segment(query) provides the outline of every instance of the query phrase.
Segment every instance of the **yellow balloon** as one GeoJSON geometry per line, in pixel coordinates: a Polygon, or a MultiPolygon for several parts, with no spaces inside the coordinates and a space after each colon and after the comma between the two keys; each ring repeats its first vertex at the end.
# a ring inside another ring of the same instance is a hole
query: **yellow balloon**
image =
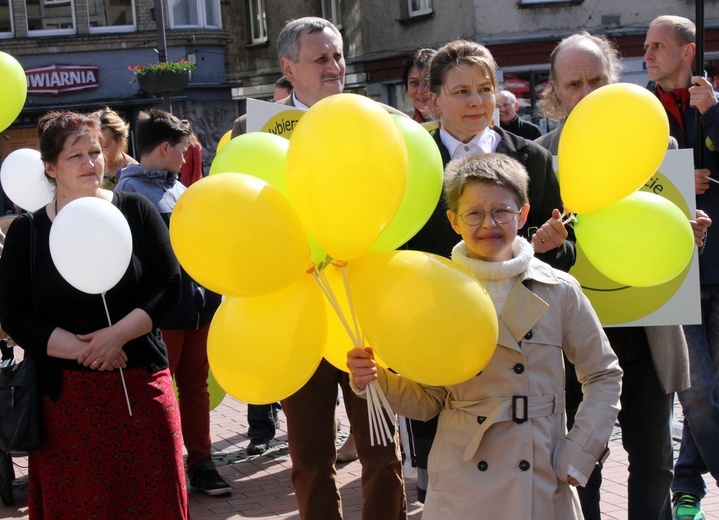
{"type": "Polygon", "coordinates": [[[231,138],[232,130],[231,130],[229,131],[228,131],[224,134],[223,135],[218,142],[216,149],[216,154],[220,152],[220,151],[226,144],[230,142],[231,138]]]}
{"type": "MultiPolygon", "coordinates": [[[[325,298],[327,317],[327,337],[324,358],[334,366],[345,372],[349,372],[346,364],[348,351],[356,347],[333,305],[325,298]]],[[[341,269],[333,263],[323,268],[323,274],[328,283],[339,305],[346,322],[355,335],[355,326],[356,320],[353,318],[341,269]]],[[[386,369],[387,365],[375,350],[375,362],[386,369]]],[[[363,346],[369,346],[360,327],[360,336],[363,346]]]]}
{"type": "Polygon", "coordinates": [[[666,152],[669,138],[669,126],[666,112],[657,98],[645,88],[633,84],[617,83],[600,88],[587,95],[571,112],[563,128],[558,149],[558,175],[562,198],[568,212],[587,213],[622,199],[640,188],[660,166],[666,152]]]}
{"type": "Polygon", "coordinates": [[[358,318],[372,346],[392,368],[408,379],[427,385],[446,386],[463,382],[478,374],[490,360],[494,352],[498,336],[498,323],[494,305],[482,285],[465,270],[449,260],[433,254],[408,250],[393,251],[371,251],[347,264],[349,283],[358,318]]]}
{"type": "Polygon", "coordinates": [[[343,260],[355,258],[367,250],[387,226],[401,203],[407,178],[407,153],[403,135],[387,111],[371,99],[353,94],[338,94],[326,98],[313,105],[302,117],[293,131],[287,156],[287,179],[290,198],[307,230],[331,257],[343,260]]]}
{"type": "Polygon", "coordinates": [[[682,273],[691,259],[695,250],[693,230],[683,211],[671,201],[659,195],[642,191],[638,191],[617,202],[590,213],[578,215],[575,229],[577,240],[587,258],[597,270],[608,278],[625,286],[650,287],[666,283],[682,273]]]}
{"type": "Polygon", "coordinates": [[[3,97],[0,103],[0,131],[4,130],[13,123],[23,109],[27,95],[27,79],[22,65],[12,56],[4,52],[0,52],[0,91],[3,97]]]}
{"type": "Polygon", "coordinates": [[[269,292],[288,285],[302,276],[310,265],[309,245],[300,221],[286,198],[277,190],[256,177],[237,173],[226,173],[207,177],[195,183],[184,192],[175,206],[170,224],[170,236],[176,256],[187,272],[202,285],[213,291],[230,296],[251,296],[269,292]]]}
{"type": "Polygon", "coordinates": [[[319,287],[311,276],[304,276],[291,285],[273,293],[249,298],[227,298],[219,307],[210,326],[207,345],[208,357],[212,373],[221,387],[235,399],[254,404],[269,404],[290,396],[304,385],[312,375],[321,361],[326,332],[326,326],[323,297],[319,287]],[[270,364],[264,364],[257,357],[258,353],[265,354],[275,360],[270,364]]]}

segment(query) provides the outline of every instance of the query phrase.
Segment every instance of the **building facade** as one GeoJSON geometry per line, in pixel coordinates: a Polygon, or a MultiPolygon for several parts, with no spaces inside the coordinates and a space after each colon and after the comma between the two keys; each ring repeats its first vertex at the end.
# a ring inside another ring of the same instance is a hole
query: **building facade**
{"type": "MultiPolygon", "coordinates": [[[[675,14],[694,19],[695,3],[685,0],[659,0],[631,5],[624,0],[294,0],[15,0],[0,0],[0,48],[18,59],[28,74],[29,97],[19,118],[0,138],[0,159],[15,148],[33,146],[34,127],[39,115],[56,108],[90,111],[109,105],[132,123],[141,108],[163,105],[163,99],[141,91],[127,67],[156,63],[163,49],[169,60],[185,59],[198,65],[187,88],[170,96],[173,113],[191,121],[205,149],[205,168],[209,167],[218,140],[230,129],[234,119],[245,111],[246,98],[271,99],[274,83],[281,75],[275,41],[286,20],[306,16],[319,16],[332,20],[343,33],[347,66],[346,89],[408,111],[411,107],[400,80],[404,56],[421,46],[435,48],[458,37],[477,41],[489,47],[498,62],[500,82],[519,97],[522,117],[532,117],[537,98],[547,81],[549,54],[558,41],[579,29],[606,35],[616,41],[625,62],[624,80],[646,85],[647,78],[643,56],[644,35],[651,19],[662,14],[675,14]],[[160,10],[164,16],[164,39],[160,34],[158,20],[160,10]]],[[[719,79],[719,0],[705,0],[705,70],[719,79]]],[[[546,128],[547,121],[537,121],[546,128]]]]}
{"type": "MultiPolygon", "coordinates": [[[[409,0],[245,0],[229,14],[232,20],[227,26],[236,45],[228,53],[228,77],[244,84],[233,90],[233,97],[241,103],[248,97],[271,98],[272,85],[280,74],[275,44],[276,36],[286,20],[302,16],[322,16],[333,21],[340,28],[344,38],[347,67],[347,88],[406,110],[410,108],[401,81],[402,63],[405,55],[415,49],[425,47],[436,48],[451,40],[459,38],[474,40],[487,46],[493,54],[499,66],[499,79],[505,89],[512,90],[519,99],[523,117],[531,117],[537,98],[548,78],[550,52],[561,39],[579,30],[608,36],[617,43],[625,63],[623,80],[646,85],[647,77],[643,55],[644,36],[650,21],[658,15],[673,14],[695,19],[695,2],[683,0],[659,0],[647,3],[631,3],[621,0],[409,0]]],[[[719,1],[704,0],[706,68],[710,76],[714,76],[715,60],[719,58],[719,1]]],[[[546,121],[538,121],[546,130],[546,121]]]]}
{"type": "Polygon", "coordinates": [[[166,106],[162,97],[142,92],[128,67],[156,64],[162,51],[168,61],[189,60],[197,65],[186,89],[170,94],[171,108],[176,115],[190,121],[207,151],[205,160],[208,165],[214,154],[214,146],[237,115],[237,104],[230,98],[233,85],[226,80],[225,54],[230,35],[223,29],[220,0],[178,0],[168,3],[150,0],[0,0],[0,48],[17,59],[25,70],[28,83],[28,95],[23,111],[13,125],[0,135],[0,158],[17,148],[38,146],[34,130],[38,118],[49,110],[63,109],[90,112],[108,105],[132,124],[142,108],[166,106]],[[156,19],[162,14],[166,23],[160,32],[156,19]]]}

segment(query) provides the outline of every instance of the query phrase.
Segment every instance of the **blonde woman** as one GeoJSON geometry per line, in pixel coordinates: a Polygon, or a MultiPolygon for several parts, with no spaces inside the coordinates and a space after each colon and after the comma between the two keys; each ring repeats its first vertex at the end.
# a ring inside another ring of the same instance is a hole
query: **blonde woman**
{"type": "Polygon", "coordinates": [[[138,164],[138,162],[127,153],[127,145],[129,134],[129,124],[122,119],[119,114],[108,107],[106,107],[89,115],[98,120],[100,124],[104,140],[102,152],[105,160],[105,170],[104,177],[101,188],[113,190],[117,183],[119,170],[131,164],[138,164]]]}

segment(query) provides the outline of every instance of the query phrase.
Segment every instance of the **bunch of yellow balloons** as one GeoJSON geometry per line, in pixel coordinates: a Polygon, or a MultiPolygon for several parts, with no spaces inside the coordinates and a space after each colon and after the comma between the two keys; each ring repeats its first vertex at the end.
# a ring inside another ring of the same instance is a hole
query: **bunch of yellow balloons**
{"type": "MultiPolygon", "coordinates": [[[[370,249],[394,249],[408,240],[424,225],[438,201],[442,185],[442,161],[432,137],[418,124],[408,118],[392,118],[380,104],[361,96],[343,93],[318,102],[301,117],[289,140],[269,133],[249,133],[230,139],[226,133],[211,167],[209,176],[188,188],[175,207],[170,227],[171,243],[182,266],[202,285],[227,297],[213,319],[208,340],[208,355],[214,376],[222,388],[238,399],[260,404],[285,398],[305,384],[324,354],[334,365],[345,369],[346,350],[355,347],[337,313],[347,321],[357,321],[346,284],[339,282],[339,270],[327,262],[332,258],[352,262],[370,249]],[[281,360],[270,373],[249,368],[245,360],[258,351],[270,351],[281,360]],[[323,286],[319,278],[335,280],[323,286]],[[337,303],[335,307],[328,305],[330,295],[337,303]]],[[[406,313],[412,313],[411,302],[405,303],[406,313]]]]}
{"type": "Polygon", "coordinates": [[[429,384],[454,384],[478,373],[492,355],[497,335],[496,313],[483,288],[467,273],[445,259],[414,251],[392,251],[407,241],[424,225],[436,206],[442,189],[442,160],[431,135],[410,118],[390,116],[382,106],[363,96],[340,94],[317,102],[301,117],[289,140],[269,133],[249,133],[230,139],[225,136],[207,177],[193,185],[179,198],[169,230],[175,253],[187,272],[208,288],[227,296],[213,319],[208,340],[208,356],[214,377],[222,388],[236,398],[253,403],[269,403],[288,396],[303,386],[324,356],[336,367],[346,370],[346,351],[367,344],[375,347],[380,365],[388,364],[410,378],[429,384]],[[257,352],[270,351],[280,360],[271,371],[259,371],[245,360],[257,352]]]}
{"type": "Polygon", "coordinates": [[[588,260],[605,276],[621,284],[638,287],[647,287],[663,284],[680,274],[690,261],[694,250],[693,234],[687,218],[675,204],[655,194],[637,192],[657,170],[663,159],[669,143],[669,126],[666,112],[657,98],[646,89],[634,84],[617,83],[595,90],[580,101],[570,114],[563,128],[558,151],[558,177],[566,212],[578,213],[575,228],[577,239],[588,260]]]}

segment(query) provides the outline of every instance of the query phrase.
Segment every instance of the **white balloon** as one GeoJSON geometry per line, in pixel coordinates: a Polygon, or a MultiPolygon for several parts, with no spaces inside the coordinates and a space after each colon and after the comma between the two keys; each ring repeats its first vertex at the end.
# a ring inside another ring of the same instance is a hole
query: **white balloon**
{"type": "Polygon", "coordinates": [[[49,238],[51,256],[56,267],[65,280],[78,290],[92,294],[103,293],[115,286],[126,272],[132,256],[132,235],[127,221],[122,213],[109,202],[97,197],[84,197],[72,201],[60,210],[52,225],[49,238]]]}
{"type": "Polygon", "coordinates": [[[0,171],[0,181],[5,192],[12,202],[23,209],[32,212],[46,205],[54,198],[54,186],[46,179],[40,152],[33,149],[23,148],[11,152],[3,161],[0,171]]]}

